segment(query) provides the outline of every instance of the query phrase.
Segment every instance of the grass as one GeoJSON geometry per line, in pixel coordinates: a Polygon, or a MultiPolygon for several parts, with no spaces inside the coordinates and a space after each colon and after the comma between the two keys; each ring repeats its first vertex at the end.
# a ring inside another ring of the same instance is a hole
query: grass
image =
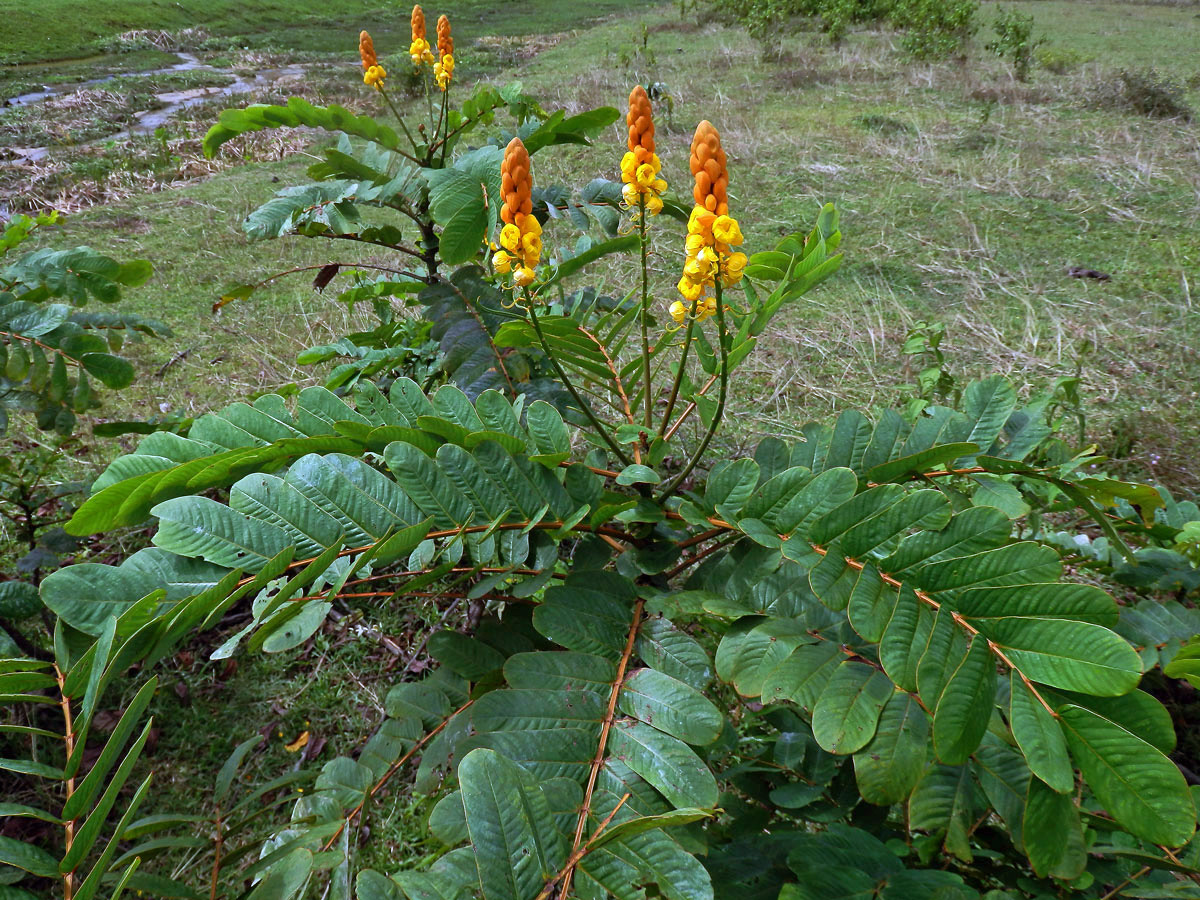
{"type": "MultiPolygon", "coordinates": [[[[685,160],[692,127],[702,117],[717,123],[730,156],[731,203],[754,250],[810,223],[821,202],[834,201],[841,210],[846,262],[840,275],[778,318],[734,383],[734,440],[749,444],[764,434],[795,435],[800,425],[852,406],[894,405],[913,376],[900,348],[909,329],[926,320],[946,323],[949,366],[960,382],[1000,370],[1031,394],[1082,368],[1090,437],[1133,477],[1158,479],[1185,493],[1200,486],[1194,449],[1200,442],[1200,320],[1193,306],[1200,252],[1200,146],[1197,125],[1100,107],[1091,101],[1119,69],[1153,66],[1188,86],[1185,100],[1199,110],[1195,61],[1183,49],[1200,45],[1200,20],[1189,6],[1043,0],[1018,6],[1034,15],[1036,32],[1080,57],[1063,75],[1035,69],[1032,84],[1017,84],[1001,62],[982,53],[996,5],[984,6],[979,44],[964,63],[914,64],[897,55],[892,35],[862,30],[834,48],[815,35],[799,35],[775,58],[738,32],[681,19],[671,8],[644,9],[564,38],[489,43],[463,54],[502,67],[496,81],[518,77],[551,108],[618,105],[636,80],[667,84],[675,104],[669,123],[660,115],[659,151],[674,191],[686,186],[685,160]],[[1071,266],[1101,270],[1111,281],[1072,278],[1071,266]]],[[[114,417],[201,413],[252,393],[321,377],[293,362],[298,351],[364,324],[298,279],[282,281],[214,317],[209,308],[224,288],[295,266],[355,258],[339,246],[301,238],[247,245],[239,222],[278,188],[300,181],[310,157],[295,153],[309,138],[269,136],[251,148],[256,162],[218,170],[197,168],[184,184],[94,205],[70,219],[55,242],[91,243],[118,256],[154,259],[156,278],[129,296],[130,310],[168,320],[177,337],[138,345],[132,351],[142,378],[106,411],[114,417]]],[[[266,777],[296,763],[282,745],[305,728],[330,739],[321,761],[352,750],[378,719],[378,700],[394,677],[376,638],[348,641],[334,624],[296,654],[244,657],[237,673],[223,673],[201,645],[165,667],[168,685],[155,702],[163,735],[153,761],[162,775],[151,811],[203,807],[214,767],[236,742],[271,724],[269,750],[253,758],[253,776],[266,777]]],[[[334,24],[315,3],[255,5],[253,22],[237,18],[234,4],[205,4],[211,33],[304,52],[358,26],[353,8],[334,24]]],[[[594,176],[614,177],[624,138],[616,126],[592,148],[551,148],[535,156],[535,178],[581,185],[594,176]]],[[[573,5],[516,4],[495,22],[477,22],[483,4],[459,3],[463,32],[557,32],[573,26],[573,5]]],[[[419,852],[417,814],[398,798],[364,851],[390,863],[419,852]]],[[[123,28],[193,25],[186,2],[151,26],[138,19],[151,7],[128,2],[119,21],[103,22],[99,4],[86,4],[76,51],[123,28]]],[[[681,254],[674,232],[661,235],[653,266],[657,296],[670,299],[681,254]]],[[[363,610],[375,634],[412,635],[418,613],[374,608],[363,610]]],[[[364,109],[375,100],[341,70],[329,69],[321,88],[364,109]]],[[[555,225],[546,240],[571,239],[555,225]]]]}
{"type": "MultiPolygon", "coordinates": [[[[0,65],[69,59],[91,55],[123,32],[148,29],[172,31],[202,26],[218,43],[257,48],[276,46],[301,51],[328,52],[330,34],[347,34],[346,47],[352,51],[355,45],[354,35],[363,27],[371,30],[378,43],[408,44],[409,32],[407,9],[370,0],[359,0],[338,4],[334,13],[324,0],[274,0],[247,4],[238,0],[181,0],[169,4],[150,0],[80,3],[75,0],[50,0],[34,5],[18,0],[0,0],[0,15],[7,25],[0,37],[0,65]]],[[[630,0],[590,0],[586,2],[508,2],[497,5],[493,0],[454,0],[428,8],[430,28],[440,13],[447,13],[455,23],[456,36],[469,40],[489,34],[543,34],[575,28],[589,20],[634,7],[630,0]]]]}

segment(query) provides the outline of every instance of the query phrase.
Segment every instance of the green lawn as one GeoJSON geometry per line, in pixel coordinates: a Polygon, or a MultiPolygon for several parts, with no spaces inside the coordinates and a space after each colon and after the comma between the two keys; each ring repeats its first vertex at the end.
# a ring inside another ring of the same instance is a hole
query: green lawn
{"type": "MultiPolygon", "coordinates": [[[[177,30],[200,27],[220,43],[257,47],[278,47],[327,53],[341,42],[353,50],[359,30],[365,28],[380,38],[407,46],[409,34],[408,7],[371,0],[353,0],[335,5],[319,0],[256,0],[248,3],[237,0],[119,0],[96,0],[87,4],[71,0],[42,0],[36,4],[17,0],[0,0],[0,15],[6,26],[0,34],[0,64],[64,60],[93,55],[113,37],[131,30],[177,30]]],[[[505,0],[499,3],[482,0],[452,0],[448,3],[427,4],[426,15],[430,28],[442,12],[450,15],[457,35],[469,40],[487,34],[540,34],[573,29],[602,16],[636,6],[628,0],[595,0],[548,3],[537,0],[505,0]]]]}

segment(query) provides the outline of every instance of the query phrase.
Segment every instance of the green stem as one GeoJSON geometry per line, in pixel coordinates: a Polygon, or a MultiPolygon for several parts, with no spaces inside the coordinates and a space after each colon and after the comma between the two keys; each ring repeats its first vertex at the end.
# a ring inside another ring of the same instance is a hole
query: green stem
{"type": "Polygon", "coordinates": [[[639,229],[641,258],[642,292],[641,326],[644,391],[645,425],[647,430],[652,429],[651,362],[649,339],[649,299],[648,276],[648,256],[649,250],[646,219],[646,206],[644,194],[639,199],[639,229]]]}
{"type": "Polygon", "coordinates": [[[665,436],[677,399],[683,378],[695,323],[695,317],[689,314],[684,339],[684,344],[678,367],[666,408],[659,431],[659,436],[665,436]]]}
{"type": "Polygon", "coordinates": [[[718,274],[715,283],[716,305],[716,315],[718,330],[718,340],[721,360],[720,377],[720,387],[717,408],[706,434],[701,443],[685,467],[664,488],[658,499],[660,503],[665,501],[687,477],[700,461],[707,449],[722,419],[727,396],[728,380],[728,353],[726,343],[726,334],[720,275],[718,274]]]}
{"type": "MultiPolygon", "coordinates": [[[[408,129],[403,117],[398,110],[387,91],[381,84],[379,90],[384,99],[399,123],[402,130],[413,149],[414,154],[419,152],[416,143],[408,129]]],[[[414,156],[408,154],[401,151],[402,155],[421,166],[421,161],[414,156]]]]}
{"type": "Polygon", "coordinates": [[[534,302],[527,288],[522,290],[528,306],[530,319],[543,350],[549,359],[557,375],[583,413],[623,466],[629,466],[632,462],[615,440],[608,432],[579,394],[549,347],[534,309],[534,302]]]}

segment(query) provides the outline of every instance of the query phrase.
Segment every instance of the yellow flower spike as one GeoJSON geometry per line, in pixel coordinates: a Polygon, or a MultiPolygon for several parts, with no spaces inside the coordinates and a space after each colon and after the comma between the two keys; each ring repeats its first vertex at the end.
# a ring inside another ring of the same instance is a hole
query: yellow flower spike
{"type": "Polygon", "coordinates": [[[517,252],[520,246],[522,237],[521,232],[517,225],[513,224],[507,224],[501,229],[500,240],[500,244],[503,249],[513,253],[517,252]]]}
{"type": "Polygon", "coordinates": [[[450,55],[445,55],[439,61],[434,64],[434,74],[439,88],[443,91],[447,90],[448,85],[453,76],[454,66],[454,58],[450,55]]]}
{"type": "Polygon", "coordinates": [[[415,67],[424,63],[433,64],[434,60],[426,35],[426,25],[423,11],[420,5],[414,5],[410,18],[411,32],[410,57],[415,67]]]}
{"type": "Polygon", "coordinates": [[[621,159],[621,175],[625,186],[622,193],[624,203],[631,208],[645,206],[646,211],[652,215],[662,209],[660,194],[666,189],[666,182],[659,177],[661,163],[655,151],[653,118],[650,100],[644,89],[639,84],[630,92],[626,119],[628,152],[621,159]]]}
{"type": "Polygon", "coordinates": [[[359,45],[359,49],[362,67],[365,72],[378,64],[377,59],[372,40],[369,34],[365,29],[360,32],[359,45]]]}
{"type": "Polygon", "coordinates": [[[703,293],[703,284],[695,282],[685,276],[679,282],[677,287],[681,295],[688,301],[693,302],[701,297],[703,293]]]}
{"type": "Polygon", "coordinates": [[[382,66],[376,65],[372,65],[364,74],[364,83],[377,89],[382,89],[383,82],[386,77],[386,71],[382,66]]]}
{"type": "Polygon", "coordinates": [[[434,66],[435,79],[441,91],[446,91],[454,72],[453,41],[449,19],[444,14],[439,17],[437,24],[437,45],[439,57],[434,66]]]}
{"type": "Polygon", "coordinates": [[[689,234],[697,234],[705,236],[706,240],[711,238],[712,234],[712,227],[717,216],[697,204],[689,218],[688,229],[689,234]]]}
{"type": "Polygon", "coordinates": [[[737,221],[727,215],[721,215],[716,218],[711,226],[714,239],[719,243],[731,245],[740,245],[744,239],[737,221]]]}
{"type": "Polygon", "coordinates": [[[526,232],[521,239],[521,249],[526,257],[531,257],[536,260],[540,257],[542,249],[542,242],[540,236],[531,232],[526,232]]]}
{"type": "Polygon", "coordinates": [[[501,219],[505,224],[501,232],[501,244],[512,252],[520,266],[512,269],[514,286],[523,288],[532,283],[542,250],[541,225],[532,213],[532,182],[528,152],[519,138],[513,138],[506,149],[501,168],[501,219]]]}
{"type": "Polygon", "coordinates": [[[726,215],[728,211],[728,199],[727,195],[728,175],[726,155],[721,146],[719,134],[713,125],[706,120],[698,125],[693,138],[690,155],[690,168],[695,180],[693,194],[696,205],[716,215],[726,215]]]}
{"type": "Polygon", "coordinates": [[[743,277],[745,268],[748,262],[746,254],[739,252],[731,255],[725,261],[722,281],[725,286],[731,286],[737,284],[743,277]]]}
{"type": "Polygon", "coordinates": [[[701,283],[706,279],[710,267],[705,261],[697,257],[693,257],[688,259],[684,266],[683,271],[684,276],[697,283],[701,283]]]}

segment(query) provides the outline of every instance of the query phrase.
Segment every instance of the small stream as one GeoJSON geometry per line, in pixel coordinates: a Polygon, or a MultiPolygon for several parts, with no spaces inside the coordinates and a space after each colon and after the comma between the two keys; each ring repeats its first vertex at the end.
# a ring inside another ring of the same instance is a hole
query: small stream
{"type": "MultiPolygon", "coordinates": [[[[304,76],[306,66],[298,64],[277,68],[257,70],[252,78],[244,78],[231,69],[211,66],[202,62],[192,53],[174,52],[180,61],[168,67],[133,73],[119,73],[85,81],[54,85],[43,85],[42,89],[5,99],[0,105],[0,116],[9,109],[33,105],[89,87],[102,87],[118,78],[147,77],[177,72],[198,70],[233,77],[234,81],[228,85],[204,87],[158,93],[154,97],[162,106],[136,113],[137,122],[126,129],[93,142],[123,140],[135,135],[152,133],[183,110],[216,97],[225,97],[265,90],[281,79],[304,76]]],[[[15,162],[36,162],[45,158],[50,151],[49,147],[8,147],[7,152],[15,157],[15,162]]]]}

